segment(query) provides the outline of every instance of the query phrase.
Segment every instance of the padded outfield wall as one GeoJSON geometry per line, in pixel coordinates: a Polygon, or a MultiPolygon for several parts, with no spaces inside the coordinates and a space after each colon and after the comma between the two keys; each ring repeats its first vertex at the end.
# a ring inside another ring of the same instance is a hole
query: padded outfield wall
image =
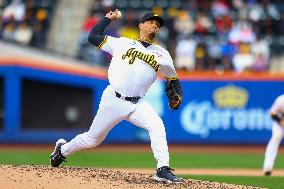
{"type": "MultiPolygon", "coordinates": [[[[96,112],[103,89],[108,85],[106,71],[88,66],[47,62],[28,59],[0,59],[0,143],[52,143],[61,137],[69,140],[79,133],[87,131],[96,112]]],[[[164,92],[164,83],[163,79],[158,79],[145,97],[157,111],[163,119],[166,127],[168,141],[172,143],[237,144],[266,144],[271,136],[271,120],[269,116],[269,108],[276,97],[284,92],[284,75],[279,75],[264,73],[247,73],[243,74],[227,73],[194,72],[192,73],[179,73],[184,93],[183,103],[179,111],[171,111],[167,105],[167,99],[164,92]]],[[[147,132],[126,122],[122,122],[109,133],[105,143],[134,143],[145,142],[149,140],[147,132]]]]}

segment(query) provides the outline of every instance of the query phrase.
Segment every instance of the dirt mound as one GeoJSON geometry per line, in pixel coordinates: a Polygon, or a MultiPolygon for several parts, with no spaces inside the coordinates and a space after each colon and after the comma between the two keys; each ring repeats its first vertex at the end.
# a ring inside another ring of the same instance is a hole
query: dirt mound
{"type": "Polygon", "coordinates": [[[147,174],[140,174],[135,172],[117,171],[101,169],[74,167],[69,167],[53,168],[49,166],[42,166],[34,165],[36,166],[20,165],[0,165],[0,176],[1,174],[0,184],[1,188],[10,189],[29,189],[34,188],[43,189],[76,189],[80,188],[89,189],[126,189],[130,188],[139,189],[146,189],[150,188],[154,189],[161,188],[172,188],[177,189],[181,188],[194,189],[211,189],[215,188],[230,189],[256,189],[259,187],[254,187],[237,185],[189,179],[184,179],[184,184],[169,184],[157,183],[152,179],[153,175],[147,174]]]}

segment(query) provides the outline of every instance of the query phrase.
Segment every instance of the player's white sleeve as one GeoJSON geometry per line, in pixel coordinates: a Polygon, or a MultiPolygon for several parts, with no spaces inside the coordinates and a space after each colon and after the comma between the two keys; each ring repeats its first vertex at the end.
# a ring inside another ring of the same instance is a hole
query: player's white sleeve
{"type": "Polygon", "coordinates": [[[113,54],[114,50],[115,51],[117,44],[119,44],[118,42],[119,38],[111,37],[113,36],[108,36],[106,35],[103,40],[98,47],[99,48],[104,51],[110,53],[112,56],[113,54]]]}
{"type": "Polygon", "coordinates": [[[177,78],[177,74],[174,66],[173,61],[169,53],[167,52],[168,53],[164,58],[163,56],[164,62],[160,67],[160,71],[164,76],[167,80],[176,80],[177,78]]]}
{"type": "Polygon", "coordinates": [[[270,110],[270,113],[273,114],[283,113],[284,99],[284,95],[280,95],[282,96],[277,97],[270,110]]]}

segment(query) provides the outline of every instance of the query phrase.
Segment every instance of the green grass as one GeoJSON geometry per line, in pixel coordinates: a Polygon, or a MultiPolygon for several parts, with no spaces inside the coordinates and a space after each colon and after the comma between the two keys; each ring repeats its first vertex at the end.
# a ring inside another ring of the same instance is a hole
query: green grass
{"type": "MultiPolygon", "coordinates": [[[[172,167],[181,168],[252,168],[261,168],[263,161],[263,155],[251,154],[231,154],[217,153],[212,154],[198,153],[171,153],[171,158],[170,162],[172,167]]],[[[64,165],[84,166],[99,167],[143,167],[148,168],[155,167],[155,161],[153,157],[152,153],[128,152],[129,153],[115,152],[79,152],[67,158],[68,162],[64,165]]],[[[0,151],[0,164],[49,164],[49,156],[50,152],[21,151],[17,152],[9,151],[0,151]]],[[[276,161],[275,168],[284,168],[284,156],[280,155],[276,161]]]]}
{"type": "MultiPolygon", "coordinates": [[[[262,166],[263,160],[263,155],[255,154],[236,154],[212,153],[208,154],[204,153],[200,154],[201,153],[195,153],[191,154],[191,153],[186,154],[182,153],[178,153],[176,154],[172,154],[171,162],[174,167],[178,167],[205,168],[225,168],[229,167],[234,168],[258,168],[262,166]]],[[[284,167],[284,157],[279,157],[279,164],[276,166],[284,167]]]]}
{"type": "MultiPolygon", "coordinates": [[[[171,166],[175,168],[250,168],[261,169],[263,161],[263,154],[241,154],[207,153],[171,153],[171,166]]],[[[132,152],[124,153],[126,152],[104,152],[87,151],[83,152],[79,152],[67,158],[68,162],[63,165],[91,167],[104,168],[110,167],[131,168],[129,167],[138,168],[154,168],[156,164],[152,153],[132,152]]],[[[182,177],[195,179],[229,183],[235,184],[248,185],[268,188],[271,189],[283,189],[284,185],[283,178],[274,176],[270,177],[251,177],[229,176],[211,176],[202,175],[204,176],[194,175],[183,175],[182,177]]],[[[25,164],[29,165],[34,164],[49,165],[49,151],[41,151],[37,152],[33,150],[31,151],[17,151],[6,150],[8,151],[0,150],[0,164],[25,164]]],[[[284,159],[283,155],[279,155],[274,168],[284,168],[284,159]]]]}
{"type": "Polygon", "coordinates": [[[182,178],[188,178],[192,179],[203,180],[219,182],[227,183],[232,184],[237,184],[241,185],[254,186],[267,188],[272,189],[283,189],[284,187],[283,177],[274,177],[276,176],[270,177],[259,177],[245,176],[247,177],[241,176],[219,176],[205,175],[199,176],[201,175],[188,175],[190,176],[185,176],[182,178]]]}

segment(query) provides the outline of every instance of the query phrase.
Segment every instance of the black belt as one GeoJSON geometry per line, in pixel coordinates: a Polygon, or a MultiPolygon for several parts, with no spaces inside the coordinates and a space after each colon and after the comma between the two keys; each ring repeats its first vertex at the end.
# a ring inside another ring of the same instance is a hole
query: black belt
{"type": "Polygon", "coordinates": [[[119,93],[115,91],[116,97],[123,99],[127,101],[129,101],[133,103],[134,104],[136,104],[139,100],[141,97],[137,96],[138,97],[124,97],[119,93]]]}

